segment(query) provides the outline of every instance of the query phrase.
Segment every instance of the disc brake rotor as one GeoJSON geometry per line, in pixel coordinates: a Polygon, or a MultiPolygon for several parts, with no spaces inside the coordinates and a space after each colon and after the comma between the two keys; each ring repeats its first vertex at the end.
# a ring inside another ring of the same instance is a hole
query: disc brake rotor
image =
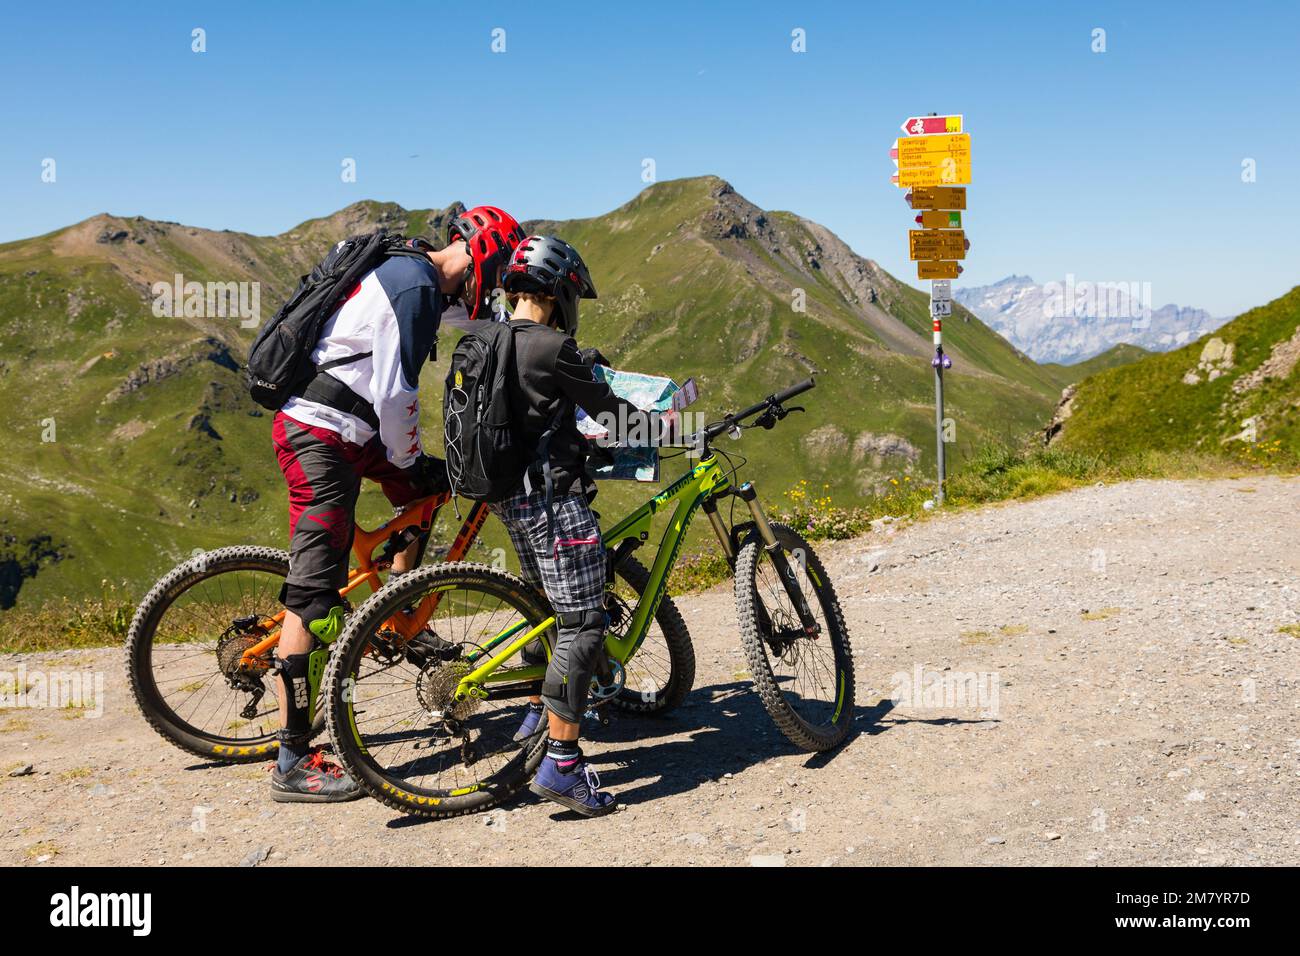
{"type": "Polygon", "coordinates": [[[799,658],[799,641],[806,636],[796,620],[782,608],[778,608],[775,613],[769,613],[770,624],[767,630],[767,643],[776,657],[791,666],[797,665],[799,658]]]}
{"type": "Polygon", "coordinates": [[[609,620],[607,631],[620,637],[624,636],[626,627],[630,622],[632,615],[629,605],[621,596],[612,591],[607,591],[605,595],[605,607],[609,620]]]}

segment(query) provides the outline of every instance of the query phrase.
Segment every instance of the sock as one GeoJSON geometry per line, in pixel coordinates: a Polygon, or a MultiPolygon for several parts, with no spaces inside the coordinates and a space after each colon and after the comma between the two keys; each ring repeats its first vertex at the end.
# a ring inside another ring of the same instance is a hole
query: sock
{"type": "Polygon", "coordinates": [[[277,763],[277,770],[282,774],[289,772],[298,762],[310,752],[309,740],[290,740],[282,737],[279,743],[277,763]]]}
{"type": "Polygon", "coordinates": [[[530,711],[535,714],[541,714],[545,709],[543,703],[535,703],[530,701],[527,705],[530,711]]]}
{"type": "Polygon", "coordinates": [[[577,740],[569,741],[562,741],[551,738],[548,741],[547,756],[556,761],[557,766],[563,774],[573,772],[581,762],[582,754],[577,740]]]}

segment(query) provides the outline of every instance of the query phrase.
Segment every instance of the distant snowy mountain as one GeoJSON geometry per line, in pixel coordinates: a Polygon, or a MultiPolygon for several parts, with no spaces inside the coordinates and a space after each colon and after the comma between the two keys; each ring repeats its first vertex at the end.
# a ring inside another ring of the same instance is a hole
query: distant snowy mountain
{"type": "Polygon", "coordinates": [[[1217,318],[1200,309],[1168,305],[1152,309],[1150,284],[1134,282],[1094,283],[1068,276],[1064,282],[1035,283],[1029,276],[1010,276],[989,286],[954,289],[955,299],[1036,362],[1077,363],[1125,342],[1152,351],[1169,351],[1223,325],[1229,317],[1217,318]]]}

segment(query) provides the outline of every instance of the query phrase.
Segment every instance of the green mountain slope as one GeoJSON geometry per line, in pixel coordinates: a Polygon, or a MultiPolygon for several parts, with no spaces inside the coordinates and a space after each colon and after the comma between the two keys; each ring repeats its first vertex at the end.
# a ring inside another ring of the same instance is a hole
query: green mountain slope
{"type": "Polygon", "coordinates": [[[1118,456],[1145,450],[1194,450],[1240,456],[1281,455],[1300,457],[1300,341],[1300,290],[1300,286],[1276,300],[1237,317],[1210,336],[1171,352],[1151,354],[1134,363],[1104,371],[1082,381],[1067,397],[1057,416],[1060,425],[1052,441],[1065,447],[1106,452],[1118,456]]]}
{"type": "MultiPolygon", "coordinates": [[[[393,204],[360,203],[326,219],[312,220],[279,237],[259,237],[104,215],[45,236],[0,246],[0,403],[13,411],[3,425],[5,455],[0,464],[0,605],[8,604],[20,586],[25,600],[97,592],[102,580],[146,583],[194,549],[247,541],[281,541],[285,535],[283,485],[271,453],[268,418],[243,393],[236,372],[254,332],[234,318],[157,317],[151,287],[182,273],[186,281],[260,282],[261,316],[269,317],[297,280],[338,237],[382,225],[405,230],[408,215],[393,204]]],[[[447,211],[419,217],[438,227],[447,211]]]]}
{"type": "MultiPolygon", "coordinates": [[[[271,238],[103,215],[51,234],[0,246],[0,401],[13,411],[0,426],[6,452],[0,465],[0,605],[91,593],[106,579],[139,590],[193,550],[238,542],[283,544],[286,531],[283,485],[270,446],[269,418],[243,394],[236,370],[254,333],[236,317],[156,316],[151,288],[181,273],[187,282],[259,282],[261,318],[269,317],[300,275],[338,238],[377,227],[440,238],[456,209],[406,211],[393,204],[364,201],[271,238]]],[[[716,412],[747,403],[813,373],[820,386],[803,401],[809,410],[770,432],[752,433],[737,447],[751,458],[750,475],[770,500],[801,479],[829,484],[836,499],[850,504],[895,474],[929,475],[933,469],[933,399],[926,297],[853,252],[826,229],[790,213],[761,211],[713,176],[653,185],[620,209],[592,219],[543,224],[578,245],[590,265],[602,298],[584,306],[583,343],[597,345],[620,366],[699,381],[699,410],[716,412]],[[801,289],[805,311],[791,307],[801,289]]],[[[1045,420],[1060,384],[962,309],[944,330],[956,366],[948,377],[948,410],[957,425],[952,462],[989,440],[1020,437],[1045,420]]],[[[427,444],[439,447],[440,367],[422,376],[427,444]]],[[[652,492],[648,486],[609,485],[596,505],[608,515],[652,492]]],[[[388,512],[380,496],[371,492],[362,505],[368,523],[388,512]]],[[[456,334],[445,328],[440,353],[445,364],[456,334]]]]}
{"type": "Polygon", "coordinates": [[[1153,353],[1138,346],[1126,343],[1121,343],[1101,353],[1081,362],[1069,365],[1054,363],[1044,363],[1039,367],[1062,387],[1079,382],[1101,371],[1133,363],[1153,353]]]}

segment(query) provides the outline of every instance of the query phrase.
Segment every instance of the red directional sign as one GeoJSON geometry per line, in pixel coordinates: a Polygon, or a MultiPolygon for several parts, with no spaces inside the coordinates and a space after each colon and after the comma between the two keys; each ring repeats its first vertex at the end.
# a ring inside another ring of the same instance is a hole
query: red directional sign
{"type": "Polygon", "coordinates": [[[947,133],[962,133],[962,114],[946,116],[910,117],[901,124],[901,128],[907,135],[929,135],[947,133]]]}

